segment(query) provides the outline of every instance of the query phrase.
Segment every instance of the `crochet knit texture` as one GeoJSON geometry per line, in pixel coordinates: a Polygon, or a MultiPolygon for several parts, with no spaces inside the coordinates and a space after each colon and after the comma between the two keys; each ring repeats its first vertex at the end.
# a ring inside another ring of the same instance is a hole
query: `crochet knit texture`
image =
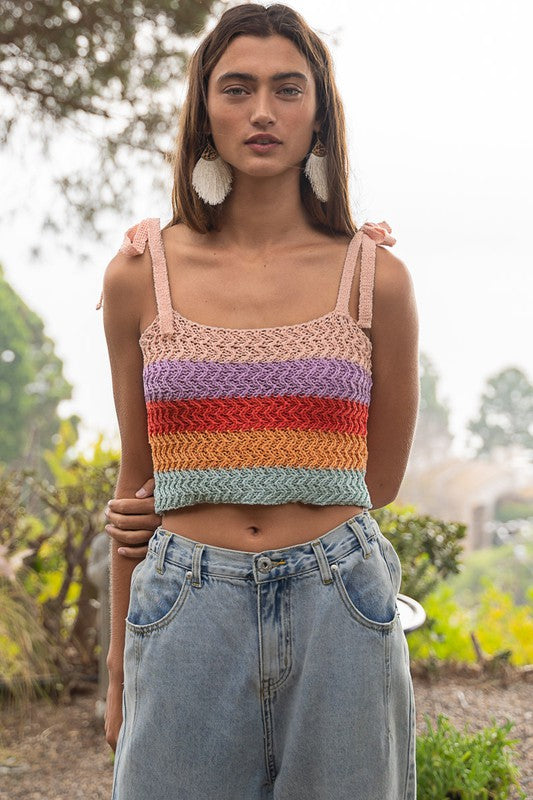
{"type": "Polygon", "coordinates": [[[172,307],[166,261],[159,218],[147,218],[127,230],[120,251],[133,257],[144,252],[147,241],[151,255],[158,315],[138,339],[144,359],[143,381],[155,482],[155,513],[200,503],[276,504],[298,502],[320,505],[356,505],[373,508],[365,479],[367,459],[367,424],[371,390],[371,342],[361,329],[371,326],[376,244],[395,245],[388,223],[365,223],[351,239],[346,254],[335,309],[319,317],[299,324],[263,328],[241,329],[204,325],[188,320],[172,307]],[[358,322],[349,314],[348,305],[357,256],[361,247],[358,322]]]}

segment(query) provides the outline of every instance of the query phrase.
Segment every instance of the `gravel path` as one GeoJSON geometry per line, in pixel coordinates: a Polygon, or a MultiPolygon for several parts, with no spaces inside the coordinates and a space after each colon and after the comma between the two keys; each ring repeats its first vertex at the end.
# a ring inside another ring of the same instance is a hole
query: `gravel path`
{"type": "MultiPolygon", "coordinates": [[[[110,800],[112,772],[111,751],[105,740],[102,723],[94,719],[95,694],[91,685],[86,685],[86,694],[76,693],[56,704],[42,700],[32,702],[22,714],[4,705],[0,710],[2,723],[0,730],[0,800],[110,800]]],[[[533,798],[533,709],[531,683],[516,672],[507,675],[505,679],[468,674],[449,674],[430,678],[415,664],[412,668],[417,716],[417,729],[419,734],[426,730],[423,714],[428,713],[433,722],[441,711],[460,729],[467,723],[471,732],[490,724],[493,715],[499,725],[510,719],[516,723],[509,735],[513,738],[519,738],[517,763],[521,771],[521,785],[529,798],[533,798]]]]}

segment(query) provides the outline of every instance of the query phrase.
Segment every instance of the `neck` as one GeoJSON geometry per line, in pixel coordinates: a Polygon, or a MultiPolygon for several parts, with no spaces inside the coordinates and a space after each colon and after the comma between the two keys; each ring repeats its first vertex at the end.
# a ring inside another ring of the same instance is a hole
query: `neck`
{"type": "Polygon", "coordinates": [[[301,201],[299,183],[299,170],[295,169],[281,175],[270,177],[258,177],[236,172],[230,193],[224,202],[221,219],[220,241],[227,241],[243,249],[252,249],[296,241],[304,231],[312,229],[308,217],[301,201]]]}

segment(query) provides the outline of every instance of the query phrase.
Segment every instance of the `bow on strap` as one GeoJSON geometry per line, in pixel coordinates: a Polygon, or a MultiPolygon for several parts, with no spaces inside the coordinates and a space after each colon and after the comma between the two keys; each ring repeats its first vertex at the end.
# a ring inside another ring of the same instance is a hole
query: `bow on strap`
{"type": "Polygon", "coordinates": [[[379,223],[365,222],[359,230],[363,230],[376,244],[382,244],[390,246],[394,245],[396,243],[396,239],[392,236],[390,234],[392,230],[390,226],[385,220],[379,223]]]}
{"type": "MultiPolygon", "coordinates": [[[[136,223],[127,230],[125,234],[121,245],[118,251],[130,256],[135,256],[144,252],[148,235],[148,220],[143,220],[139,223],[136,223]]],[[[103,289],[95,309],[99,310],[103,304],[103,289]]]]}
{"type": "Polygon", "coordinates": [[[131,256],[138,255],[144,252],[148,234],[148,227],[147,220],[142,220],[141,222],[134,225],[127,230],[119,251],[131,256]]]}

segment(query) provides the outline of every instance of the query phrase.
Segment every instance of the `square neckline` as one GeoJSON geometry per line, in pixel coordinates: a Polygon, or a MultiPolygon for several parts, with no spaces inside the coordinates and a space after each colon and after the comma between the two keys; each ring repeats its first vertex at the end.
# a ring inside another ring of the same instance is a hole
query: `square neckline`
{"type": "MultiPolygon", "coordinates": [[[[173,320],[177,317],[183,322],[197,328],[216,331],[222,333],[237,334],[241,333],[253,334],[257,332],[271,332],[295,329],[314,324],[333,316],[342,316],[355,324],[358,330],[362,331],[361,327],[349,312],[339,308],[341,293],[350,261],[350,256],[355,245],[356,236],[359,231],[354,234],[348,243],[345,254],[336,296],[336,301],[333,309],[317,317],[302,322],[285,325],[245,328],[239,328],[211,325],[200,323],[185,316],[173,306],[170,288],[168,263],[160,225],[158,223],[159,235],[159,242],[169,307],[173,320]]],[[[143,339],[144,335],[156,324],[160,317],[159,311],[154,319],[142,332],[139,338],[139,342],[143,339]]],[[[364,334],[366,339],[370,341],[368,336],[364,334]]]]}

